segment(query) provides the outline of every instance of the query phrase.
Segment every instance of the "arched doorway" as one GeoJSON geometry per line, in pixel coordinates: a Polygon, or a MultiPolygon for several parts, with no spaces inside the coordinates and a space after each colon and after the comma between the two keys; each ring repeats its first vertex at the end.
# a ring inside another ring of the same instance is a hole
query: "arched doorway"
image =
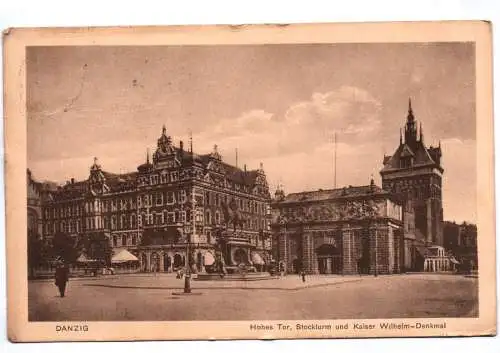
{"type": "Polygon", "coordinates": [[[164,272],[168,272],[170,268],[171,264],[171,260],[169,255],[168,254],[164,254],[164,272]]]}
{"type": "Polygon", "coordinates": [[[141,261],[140,262],[141,266],[141,270],[142,272],[146,272],[147,270],[147,255],[144,253],[142,253],[140,257],[141,261]]]}
{"type": "Polygon", "coordinates": [[[197,255],[197,262],[196,260],[197,270],[199,271],[203,270],[202,269],[203,260],[201,252],[198,252],[197,255]]]}
{"type": "Polygon", "coordinates": [[[416,272],[419,272],[424,271],[425,258],[420,249],[417,248],[415,252],[415,264],[414,268],[416,272]]]}
{"type": "Polygon", "coordinates": [[[292,269],[293,273],[297,274],[301,271],[302,267],[302,264],[300,259],[294,259],[292,263],[292,269]]]}
{"type": "Polygon", "coordinates": [[[150,271],[153,272],[158,272],[160,268],[160,258],[158,254],[159,253],[153,252],[151,255],[151,266],[150,271]]]}
{"type": "Polygon", "coordinates": [[[369,232],[365,231],[362,235],[360,239],[360,243],[361,247],[360,255],[357,260],[358,274],[369,274],[371,266],[371,252],[369,232]]]}
{"type": "Polygon", "coordinates": [[[245,264],[249,261],[248,260],[247,252],[243,249],[240,248],[236,250],[234,254],[234,260],[236,265],[238,265],[242,263],[245,264]]]}
{"type": "Polygon", "coordinates": [[[323,244],[316,249],[318,264],[319,274],[342,274],[342,257],[339,249],[333,245],[329,244],[323,244]]]}
{"type": "Polygon", "coordinates": [[[179,254],[175,254],[174,257],[173,265],[173,269],[175,270],[183,266],[183,259],[181,255],[179,254]]]}

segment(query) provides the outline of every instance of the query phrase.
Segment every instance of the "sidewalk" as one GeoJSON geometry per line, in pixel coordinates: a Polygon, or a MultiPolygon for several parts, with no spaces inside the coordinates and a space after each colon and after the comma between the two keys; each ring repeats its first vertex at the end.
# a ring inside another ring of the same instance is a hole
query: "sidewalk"
{"type": "MultiPolygon", "coordinates": [[[[305,283],[299,276],[290,275],[282,278],[276,278],[259,281],[227,281],[223,280],[205,281],[191,281],[191,286],[194,290],[201,289],[252,289],[275,290],[295,290],[335,285],[351,282],[357,282],[369,279],[374,279],[377,277],[369,276],[308,276],[305,283]]],[[[183,288],[184,284],[184,279],[177,279],[172,276],[153,276],[138,278],[133,278],[130,276],[120,278],[116,277],[112,280],[86,284],[89,286],[95,286],[112,288],[133,289],[155,289],[178,290],[183,288]]]]}
{"type": "MultiPolygon", "coordinates": [[[[105,280],[121,278],[128,277],[153,277],[151,278],[160,277],[175,277],[175,273],[171,273],[159,272],[155,274],[151,273],[145,273],[141,272],[139,273],[126,273],[111,275],[108,274],[104,275],[100,274],[97,276],[93,276],[89,275],[85,276],[78,276],[70,277],[70,281],[91,280],[105,280]]],[[[54,277],[49,277],[45,278],[28,279],[29,282],[47,282],[54,281],[54,277]]]]}

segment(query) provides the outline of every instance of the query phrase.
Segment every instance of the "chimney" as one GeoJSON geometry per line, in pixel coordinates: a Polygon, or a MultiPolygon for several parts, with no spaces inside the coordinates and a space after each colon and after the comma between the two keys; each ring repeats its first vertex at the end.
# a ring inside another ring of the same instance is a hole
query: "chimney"
{"type": "Polygon", "coordinates": [[[244,170],[245,174],[247,172],[247,168],[245,163],[244,165],[244,170]]]}
{"type": "Polygon", "coordinates": [[[180,141],[180,149],[182,153],[183,151],[183,141],[180,141]]]}
{"type": "Polygon", "coordinates": [[[71,178],[71,184],[74,184],[75,180],[74,178],[71,178]]]}

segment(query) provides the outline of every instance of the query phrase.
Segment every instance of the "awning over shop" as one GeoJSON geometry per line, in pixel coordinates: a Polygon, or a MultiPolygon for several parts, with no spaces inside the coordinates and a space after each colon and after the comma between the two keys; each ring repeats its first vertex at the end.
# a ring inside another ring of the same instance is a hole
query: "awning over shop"
{"type": "Polygon", "coordinates": [[[211,253],[207,251],[204,255],[204,265],[206,266],[210,266],[214,264],[215,263],[215,259],[212,253],[211,253]]]}
{"type": "Polygon", "coordinates": [[[134,261],[139,261],[138,258],[125,249],[123,249],[117,253],[112,257],[111,262],[114,263],[120,263],[134,261]]]}
{"type": "Polygon", "coordinates": [[[260,254],[256,252],[252,252],[252,262],[257,265],[264,265],[265,263],[260,254]]]}
{"type": "Polygon", "coordinates": [[[455,264],[459,264],[461,263],[454,258],[455,257],[450,257],[450,261],[455,264]]]}

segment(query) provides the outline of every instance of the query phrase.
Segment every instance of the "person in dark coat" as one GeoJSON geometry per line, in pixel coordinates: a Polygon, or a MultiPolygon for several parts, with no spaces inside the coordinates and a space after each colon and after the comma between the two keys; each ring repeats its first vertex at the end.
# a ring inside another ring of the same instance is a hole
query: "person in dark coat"
{"type": "Polygon", "coordinates": [[[58,288],[60,293],[61,298],[62,297],[66,296],[65,295],[66,286],[69,279],[69,269],[67,265],[63,262],[59,262],[56,268],[55,277],[55,284],[58,288]]]}

